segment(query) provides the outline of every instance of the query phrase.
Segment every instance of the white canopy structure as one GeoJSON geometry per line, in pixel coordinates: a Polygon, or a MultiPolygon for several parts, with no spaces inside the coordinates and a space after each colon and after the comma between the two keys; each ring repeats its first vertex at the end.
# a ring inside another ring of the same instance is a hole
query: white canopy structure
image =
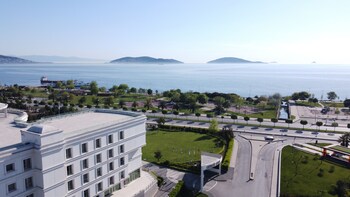
{"type": "Polygon", "coordinates": [[[0,112],[4,112],[5,116],[6,119],[7,116],[7,110],[8,104],[0,103],[0,112]]]}
{"type": "Polygon", "coordinates": [[[202,191],[204,182],[204,171],[207,170],[215,172],[221,175],[221,169],[222,155],[218,154],[215,154],[206,152],[202,152],[201,155],[201,180],[200,191],[202,191]],[[217,169],[213,167],[218,167],[216,166],[220,167],[217,169]]]}

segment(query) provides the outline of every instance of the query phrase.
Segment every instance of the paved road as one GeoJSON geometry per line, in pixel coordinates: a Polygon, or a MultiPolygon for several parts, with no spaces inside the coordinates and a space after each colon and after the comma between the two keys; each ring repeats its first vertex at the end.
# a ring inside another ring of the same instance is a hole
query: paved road
{"type": "MultiPolygon", "coordinates": [[[[212,185],[215,181],[215,185],[209,188],[205,184],[204,192],[211,196],[221,196],[225,197],[231,196],[258,197],[269,197],[273,194],[276,194],[277,184],[277,174],[272,172],[277,166],[278,162],[274,162],[275,158],[275,153],[283,148],[283,146],[290,145],[296,142],[303,143],[314,142],[314,139],[297,138],[286,136],[280,136],[275,138],[275,142],[269,143],[262,147],[259,152],[253,181],[249,179],[250,163],[252,153],[251,152],[249,140],[250,135],[242,134],[245,138],[236,135],[236,140],[239,144],[235,144],[234,148],[238,148],[237,158],[235,167],[233,180],[222,181],[218,181],[219,177],[207,183],[208,185],[212,185]]],[[[254,134],[253,138],[257,138],[258,134],[254,134]]],[[[335,142],[326,140],[321,142],[335,142]]],[[[263,139],[264,135],[260,135],[260,138],[263,139]]],[[[254,139],[250,141],[254,144],[254,139]]]]}

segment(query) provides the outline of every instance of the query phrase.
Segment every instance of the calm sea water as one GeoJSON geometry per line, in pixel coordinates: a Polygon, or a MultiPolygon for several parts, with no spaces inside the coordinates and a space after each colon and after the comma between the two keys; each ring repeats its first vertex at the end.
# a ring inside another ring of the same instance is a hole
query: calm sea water
{"type": "Polygon", "coordinates": [[[100,86],[104,86],[108,88],[115,84],[125,83],[138,88],[148,88],[161,91],[178,88],[184,91],[216,92],[236,93],[242,96],[269,95],[277,92],[283,95],[288,95],[296,91],[308,91],[314,94],[317,98],[326,97],[326,93],[330,91],[335,91],[341,99],[350,98],[350,65],[321,65],[317,64],[301,65],[271,64],[192,64],[170,65],[144,65],[84,64],[30,64],[26,65],[14,64],[9,65],[3,64],[0,67],[0,82],[3,86],[4,84],[35,85],[40,85],[40,78],[46,75],[49,79],[56,80],[62,80],[75,79],[89,82],[93,80],[97,81],[100,86]]]}

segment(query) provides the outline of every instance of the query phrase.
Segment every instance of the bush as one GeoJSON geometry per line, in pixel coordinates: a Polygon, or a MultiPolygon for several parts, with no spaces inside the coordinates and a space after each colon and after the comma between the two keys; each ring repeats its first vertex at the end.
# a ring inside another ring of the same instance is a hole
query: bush
{"type": "Polygon", "coordinates": [[[156,110],[152,110],[152,113],[157,113],[157,111],[156,110]]]}
{"type": "Polygon", "coordinates": [[[157,176],[157,183],[158,187],[161,187],[164,181],[163,177],[157,176]]]}
{"type": "Polygon", "coordinates": [[[88,109],[92,108],[92,105],[87,105],[87,108],[90,108],[88,109]]]}
{"type": "Polygon", "coordinates": [[[174,189],[169,193],[169,197],[176,197],[181,196],[182,191],[183,191],[185,186],[184,185],[184,181],[179,181],[176,185],[174,189]]]}
{"type": "Polygon", "coordinates": [[[135,108],[130,109],[134,112],[136,112],[138,110],[135,108]]]}
{"type": "Polygon", "coordinates": [[[79,108],[83,108],[85,106],[81,104],[80,103],[79,108]]]}
{"type": "Polygon", "coordinates": [[[335,171],[335,167],[334,166],[330,166],[330,168],[328,172],[331,173],[333,173],[335,171]]]}
{"type": "Polygon", "coordinates": [[[125,111],[127,111],[129,109],[126,107],[121,108],[125,111]]]}

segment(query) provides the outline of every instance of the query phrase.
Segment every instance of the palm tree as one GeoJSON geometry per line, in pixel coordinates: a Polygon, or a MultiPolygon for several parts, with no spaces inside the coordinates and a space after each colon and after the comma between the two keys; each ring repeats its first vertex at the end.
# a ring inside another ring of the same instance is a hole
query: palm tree
{"type": "Polygon", "coordinates": [[[144,107],[148,108],[146,109],[149,110],[152,106],[152,102],[150,98],[147,98],[145,102],[144,107]]]}
{"type": "Polygon", "coordinates": [[[343,146],[348,147],[350,139],[350,133],[347,133],[343,134],[343,135],[339,137],[338,142],[342,143],[341,144],[341,146],[343,146]]]}

